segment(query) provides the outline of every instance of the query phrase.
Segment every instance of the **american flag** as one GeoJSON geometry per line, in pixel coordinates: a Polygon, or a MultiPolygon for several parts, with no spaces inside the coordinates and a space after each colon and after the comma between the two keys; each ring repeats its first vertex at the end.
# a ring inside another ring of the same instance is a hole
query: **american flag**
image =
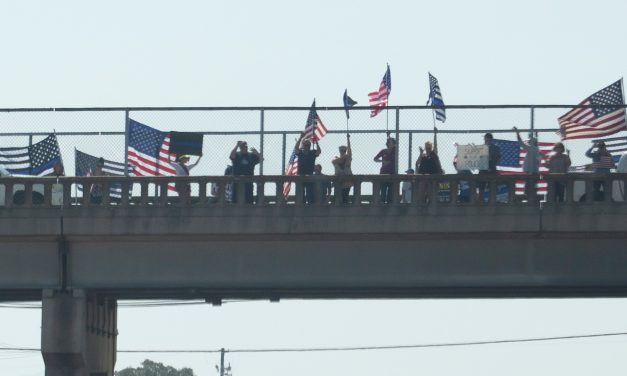
{"type": "MultiPolygon", "coordinates": [[[[298,151],[294,150],[291,155],[285,173],[286,176],[293,176],[297,175],[298,171],[298,157],[297,152],[298,151]]],[[[292,182],[285,182],[283,186],[283,194],[286,199],[291,190],[292,182]]]]}
{"type": "Polygon", "coordinates": [[[311,140],[311,142],[317,142],[329,132],[322,122],[316,110],[315,98],[309,112],[305,128],[305,138],[311,140]]]}
{"type": "Polygon", "coordinates": [[[391,91],[391,76],[389,64],[385,73],[379,87],[378,91],[376,91],[369,93],[369,101],[371,109],[371,113],[370,117],[376,116],[383,108],[387,106],[388,100],[389,95],[391,91]]]}
{"type": "Polygon", "coordinates": [[[172,176],[176,175],[176,170],[170,165],[169,142],[169,133],[159,131],[131,119],[129,120],[128,149],[128,163],[133,168],[131,176],[172,176]]]}
{"type": "Polygon", "coordinates": [[[432,75],[428,72],[430,87],[429,100],[427,104],[433,106],[435,111],[436,119],[444,123],[446,119],[444,104],[439,85],[437,79],[432,75]]]}
{"type": "MultiPolygon", "coordinates": [[[[80,151],[75,149],[75,176],[92,176],[99,158],[80,151]]],[[[110,161],[104,158],[104,163],[103,172],[105,176],[124,176],[125,172],[124,163],[110,161]]],[[[110,185],[110,197],[121,198],[122,187],[120,183],[115,183],[110,185]]],[[[132,168],[128,165],[127,170],[130,175],[132,172],[132,168]]],[[[78,185],[78,190],[82,191],[82,185],[78,185]]]]}
{"type": "Polygon", "coordinates": [[[61,155],[57,139],[55,134],[51,134],[43,140],[27,147],[18,147],[0,148],[0,164],[4,166],[11,174],[20,175],[45,176],[53,174],[55,165],[61,162],[61,155]]]}
{"type": "Polygon", "coordinates": [[[568,112],[558,119],[560,125],[559,134],[562,140],[599,137],[607,136],[618,132],[627,128],[621,79],[601,90],[593,94],[580,103],[580,105],[589,106],[612,106],[609,107],[575,108],[568,112]]]}
{"type": "MultiPolygon", "coordinates": [[[[517,141],[501,140],[496,139],[492,141],[501,149],[501,158],[497,168],[498,174],[523,174],[522,166],[526,157],[526,150],[520,147],[517,141]]],[[[539,174],[543,175],[548,173],[548,168],[545,166],[547,159],[551,154],[555,143],[549,142],[538,142],[539,150],[543,157],[540,162],[539,174]]],[[[515,191],[516,195],[521,195],[525,193],[525,185],[524,181],[517,181],[515,191]]],[[[538,194],[547,194],[547,182],[540,181],[537,185],[538,194]]]]}

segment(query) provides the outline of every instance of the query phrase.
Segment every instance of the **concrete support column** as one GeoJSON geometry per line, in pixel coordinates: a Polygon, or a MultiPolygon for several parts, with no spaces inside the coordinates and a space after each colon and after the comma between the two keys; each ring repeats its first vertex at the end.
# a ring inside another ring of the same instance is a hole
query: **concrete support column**
{"type": "Polygon", "coordinates": [[[115,300],[88,297],[83,290],[64,291],[44,290],[42,301],[42,354],[46,368],[45,376],[113,376],[116,356],[117,322],[117,304],[115,300]]]}

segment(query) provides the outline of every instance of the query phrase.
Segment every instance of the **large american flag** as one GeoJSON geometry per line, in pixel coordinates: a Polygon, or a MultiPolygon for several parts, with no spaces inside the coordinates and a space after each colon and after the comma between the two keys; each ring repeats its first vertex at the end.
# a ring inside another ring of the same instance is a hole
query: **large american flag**
{"type": "MultiPolygon", "coordinates": [[[[520,147],[517,141],[501,140],[496,139],[492,141],[501,149],[501,158],[497,168],[498,174],[523,174],[522,166],[526,157],[526,150],[520,147]]],[[[548,173],[548,169],[546,165],[548,158],[552,154],[555,143],[549,142],[538,142],[539,150],[543,157],[540,162],[539,174],[543,175],[548,173]]],[[[515,194],[520,195],[525,194],[525,185],[524,181],[517,181],[515,185],[515,194]]],[[[537,185],[538,194],[547,194],[547,182],[540,181],[537,185]]]]}
{"type": "Polygon", "coordinates": [[[429,77],[430,91],[429,96],[429,100],[426,104],[433,106],[434,108],[436,119],[442,122],[445,122],[446,116],[443,99],[441,93],[438,81],[434,76],[428,73],[429,77]]]}
{"type": "Polygon", "coordinates": [[[12,174],[19,175],[45,176],[54,174],[54,166],[61,162],[61,155],[57,139],[55,134],[51,134],[43,140],[29,146],[23,147],[18,147],[0,148],[0,165],[2,165],[12,174]]]}
{"type": "Polygon", "coordinates": [[[309,139],[312,142],[317,142],[329,132],[322,122],[316,110],[316,104],[315,98],[309,112],[305,128],[305,139],[309,139]]]}
{"type": "Polygon", "coordinates": [[[575,108],[568,112],[558,119],[560,127],[559,132],[562,140],[585,138],[604,137],[627,129],[627,125],[625,113],[622,83],[622,79],[593,94],[580,103],[580,105],[587,106],[612,106],[609,107],[575,108]]]}
{"type": "Polygon", "coordinates": [[[391,91],[391,76],[389,64],[385,73],[379,87],[378,91],[375,91],[368,94],[371,111],[370,117],[373,117],[380,113],[383,108],[387,106],[388,100],[389,95],[391,91]]]}
{"type": "Polygon", "coordinates": [[[133,167],[131,176],[173,176],[177,173],[170,163],[169,144],[169,133],[160,131],[131,119],[129,120],[128,149],[128,164],[133,167]]]}
{"type": "MultiPolygon", "coordinates": [[[[75,149],[75,176],[92,176],[94,170],[99,159],[98,157],[85,153],[75,149]]],[[[104,163],[103,172],[105,176],[125,176],[125,167],[124,163],[116,162],[104,159],[104,163]]],[[[110,185],[110,197],[121,198],[122,188],[121,183],[114,183],[110,185]]],[[[126,169],[130,175],[133,170],[129,165],[126,169]]],[[[82,192],[82,185],[78,185],[78,190],[82,192]]]]}
{"type": "MultiPolygon", "coordinates": [[[[298,158],[297,151],[293,150],[286,168],[285,175],[288,176],[293,176],[297,175],[298,171],[298,158]]],[[[283,194],[286,199],[291,190],[292,182],[285,182],[283,186],[283,194]]]]}

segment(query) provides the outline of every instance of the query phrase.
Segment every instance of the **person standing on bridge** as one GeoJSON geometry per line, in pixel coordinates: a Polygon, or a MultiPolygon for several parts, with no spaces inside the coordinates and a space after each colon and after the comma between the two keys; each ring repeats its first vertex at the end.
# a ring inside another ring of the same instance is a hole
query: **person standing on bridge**
{"type": "MultiPolygon", "coordinates": [[[[537,139],[530,133],[528,143],[523,142],[517,127],[513,127],[512,130],[516,133],[518,144],[526,153],[522,168],[523,173],[533,175],[537,175],[539,172],[540,164],[543,157],[539,150],[537,139]]],[[[529,199],[536,194],[535,189],[536,185],[534,181],[527,181],[525,183],[525,194],[528,200],[529,199]]]]}
{"type": "MultiPolygon", "coordinates": [[[[175,163],[171,163],[171,165],[175,170],[177,177],[182,176],[189,176],[191,169],[197,166],[202,156],[202,155],[198,157],[197,161],[193,164],[187,165],[190,160],[190,155],[178,155],[175,163]]],[[[175,189],[178,194],[181,198],[184,203],[189,204],[189,200],[191,196],[191,185],[187,182],[177,182],[175,185],[175,189]]]]}
{"type": "MultiPolygon", "coordinates": [[[[488,146],[488,170],[479,170],[479,174],[497,174],[497,167],[501,159],[501,151],[499,146],[494,143],[494,139],[492,133],[486,133],[484,136],[484,144],[488,146]]],[[[484,197],[484,193],[486,192],[487,182],[483,181],[479,181],[478,186],[480,193],[480,197],[484,197]]]]}
{"type": "Polygon", "coordinates": [[[439,158],[437,154],[433,148],[433,144],[428,140],[425,144],[425,149],[419,148],[420,152],[420,155],[415,164],[416,170],[419,174],[442,174],[443,172],[439,158]]]}
{"type": "MultiPolygon", "coordinates": [[[[99,205],[102,203],[103,195],[103,188],[101,183],[95,183],[90,186],[89,190],[90,196],[90,201],[92,204],[99,205]]],[[[87,176],[104,176],[103,168],[104,168],[105,161],[102,157],[97,160],[94,170],[87,176]]]]}
{"type": "MultiPolygon", "coordinates": [[[[352,152],[350,140],[350,134],[347,133],[347,145],[339,146],[339,156],[336,156],[332,161],[335,171],[335,176],[348,176],[352,175],[351,162],[352,164],[352,152]]],[[[343,204],[348,204],[350,191],[353,183],[349,181],[343,181],[341,185],[341,198],[343,204]]],[[[334,188],[336,189],[340,188],[338,185],[334,188]]]]}
{"type": "MultiPolygon", "coordinates": [[[[557,142],[553,148],[554,154],[548,159],[547,166],[551,175],[556,173],[563,174],[567,173],[569,168],[571,165],[571,161],[568,155],[564,153],[565,149],[563,143],[557,142]]],[[[553,184],[555,195],[555,202],[564,202],[565,183],[556,181],[553,184]]]]}
{"type": "MultiPolygon", "coordinates": [[[[305,132],[302,132],[294,147],[294,151],[298,158],[298,176],[313,175],[314,173],[316,159],[321,153],[321,149],[316,141],[316,149],[312,150],[312,144],[310,139],[305,139],[305,132]]],[[[316,199],[315,188],[315,183],[311,182],[308,182],[303,184],[304,190],[304,200],[306,204],[314,204],[316,199]]]]}
{"type": "MultiPolygon", "coordinates": [[[[233,164],[233,176],[253,176],[254,174],[255,166],[261,162],[262,158],[261,154],[253,147],[249,151],[247,142],[239,140],[233,150],[231,151],[230,158],[233,164]],[[239,147],[239,153],[237,150],[239,147]]],[[[246,182],[244,185],[244,195],[245,203],[249,204],[253,203],[253,182],[246,182]]],[[[232,188],[232,202],[237,202],[238,196],[238,184],[234,184],[232,188]]]]}
{"type": "MultiPolygon", "coordinates": [[[[375,162],[381,163],[380,174],[392,175],[396,175],[397,171],[396,164],[396,140],[388,136],[386,143],[386,148],[381,150],[374,158],[375,162]]],[[[392,203],[393,197],[393,182],[381,182],[380,189],[381,203],[392,203]]]]}
{"type": "MultiPolygon", "coordinates": [[[[596,141],[585,153],[586,157],[591,158],[593,162],[592,166],[595,174],[609,174],[614,166],[613,156],[609,152],[607,149],[604,141],[596,141]],[[597,150],[593,151],[596,146],[597,150]]],[[[594,201],[600,201],[604,200],[606,190],[608,190],[603,180],[593,181],[594,201]]]]}

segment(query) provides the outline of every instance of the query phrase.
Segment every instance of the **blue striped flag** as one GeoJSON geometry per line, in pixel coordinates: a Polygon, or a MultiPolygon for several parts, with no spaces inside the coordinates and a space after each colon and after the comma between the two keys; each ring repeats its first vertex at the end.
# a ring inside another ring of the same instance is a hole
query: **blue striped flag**
{"type": "Polygon", "coordinates": [[[431,73],[428,73],[429,77],[430,90],[429,97],[427,104],[433,106],[435,111],[436,119],[442,122],[445,122],[446,116],[443,99],[442,96],[438,81],[431,73]]]}
{"type": "Polygon", "coordinates": [[[54,174],[54,166],[61,163],[61,155],[57,139],[55,134],[51,134],[43,140],[32,145],[24,147],[18,147],[0,148],[0,165],[3,165],[11,174],[16,175],[46,176],[54,174]]]}
{"type": "MultiPolygon", "coordinates": [[[[99,159],[98,157],[85,153],[75,149],[75,176],[92,176],[94,170],[99,159]]],[[[104,158],[104,166],[102,170],[105,176],[125,176],[125,172],[124,163],[110,161],[104,158]]],[[[110,185],[110,197],[121,198],[122,189],[120,183],[114,183],[110,185]]],[[[132,171],[132,166],[127,166],[127,171],[130,175],[132,171]]],[[[82,191],[82,185],[78,185],[78,190],[82,191]]],[[[129,187],[130,190],[133,187],[129,187]]]]}

